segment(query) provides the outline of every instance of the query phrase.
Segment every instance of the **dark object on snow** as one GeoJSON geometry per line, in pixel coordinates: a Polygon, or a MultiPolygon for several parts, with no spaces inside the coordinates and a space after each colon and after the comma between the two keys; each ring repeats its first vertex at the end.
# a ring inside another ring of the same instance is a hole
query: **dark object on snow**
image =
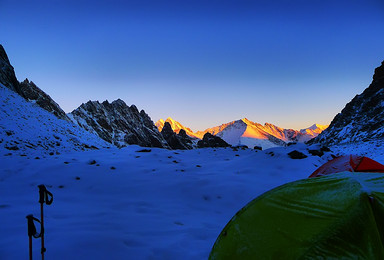
{"type": "Polygon", "coordinates": [[[91,160],[87,163],[90,165],[92,165],[96,164],[96,161],[95,160],[91,160]]]}
{"type": "Polygon", "coordinates": [[[288,156],[292,159],[302,159],[307,158],[307,156],[301,152],[300,152],[296,150],[293,151],[289,153],[288,152],[288,156]]]}
{"type": "Polygon", "coordinates": [[[248,146],[246,145],[235,145],[237,146],[232,147],[236,149],[240,149],[244,150],[248,149],[248,146]]]}
{"type": "Polygon", "coordinates": [[[262,151],[263,150],[261,146],[254,146],[254,150],[258,150],[262,151]]]}
{"type": "Polygon", "coordinates": [[[215,136],[209,133],[206,133],[203,137],[203,139],[199,141],[198,142],[197,144],[199,148],[210,147],[230,147],[230,145],[221,138],[217,136],[215,136]]]}
{"type": "Polygon", "coordinates": [[[146,153],[151,152],[151,149],[144,149],[136,151],[137,152],[142,153],[146,153]]]}
{"type": "Polygon", "coordinates": [[[294,142],[288,142],[287,145],[288,146],[294,145],[298,143],[294,142]]]}
{"type": "Polygon", "coordinates": [[[322,146],[320,149],[321,151],[326,152],[331,152],[331,149],[326,146],[322,146]]]}
{"type": "Polygon", "coordinates": [[[308,150],[309,153],[314,156],[319,156],[320,157],[324,155],[324,152],[321,150],[308,150]]]}

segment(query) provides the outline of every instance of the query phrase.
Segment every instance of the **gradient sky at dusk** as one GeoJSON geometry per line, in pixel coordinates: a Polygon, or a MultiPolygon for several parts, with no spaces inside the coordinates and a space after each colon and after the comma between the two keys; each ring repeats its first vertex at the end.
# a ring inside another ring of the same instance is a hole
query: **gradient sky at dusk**
{"type": "Polygon", "coordinates": [[[335,115],[357,94],[361,93],[371,82],[374,69],[384,58],[384,4],[379,1],[368,0],[356,1],[292,0],[264,1],[204,1],[198,0],[158,1],[84,1],[36,0],[32,1],[0,0],[0,42],[6,50],[19,80],[30,79],[46,92],[68,113],[87,100],[111,101],[120,97],[129,105],[134,104],[148,113],[154,121],[170,116],[196,131],[245,117],[259,123],[269,122],[285,128],[301,129],[314,123],[329,124],[335,115]]]}

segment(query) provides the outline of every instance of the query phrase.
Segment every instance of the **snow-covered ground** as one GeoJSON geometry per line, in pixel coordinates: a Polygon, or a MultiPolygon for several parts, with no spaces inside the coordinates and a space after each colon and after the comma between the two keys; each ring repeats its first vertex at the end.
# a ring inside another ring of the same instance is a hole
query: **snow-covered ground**
{"type": "Polygon", "coordinates": [[[373,141],[361,142],[342,144],[332,146],[332,151],[336,154],[354,154],[366,156],[379,162],[384,165],[384,149],[383,151],[384,144],[384,140],[375,140],[373,141]]]}
{"type": "MultiPolygon", "coordinates": [[[[56,155],[41,155],[35,150],[26,156],[10,155],[8,150],[0,150],[0,213],[2,237],[0,241],[0,259],[28,259],[27,221],[25,216],[32,213],[40,219],[37,184],[45,184],[54,196],[53,204],[44,208],[45,212],[47,259],[206,259],[220,231],[237,211],[257,196],[281,184],[308,177],[315,169],[327,160],[309,154],[307,159],[295,160],[288,158],[287,153],[304,145],[294,147],[276,148],[258,152],[251,149],[234,151],[230,148],[210,149],[212,148],[183,151],[175,151],[160,149],[153,149],[149,152],[137,152],[144,148],[137,146],[131,146],[121,149],[114,148],[89,151],[81,151],[56,155]]],[[[34,239],[34,259],[40,258],[40,239],[34,239]]]]}
{"type": "MultiPolygon", "coordinates": [[[[40,218],[37,184],[45,184],[54,196],[53,205],[45,206],[46,242],[46,259],[206,259],[219,233],[235,213],[257,196],[284,183],[308,177],[314,170],[331,158],[330,153],[320,157],[309,155],[305,144],[273,148],[263,151],[247,150],[229,148],[174,151],[156,148],[141,152],[144,148],[135,145],[120,149],[113,147],[96,136],[71,123],[57,118],[35,104],[28,102],[13,92],[0,85],[0,232],[0,259],[28,259],[27,221],[25,216],[31,213],[40,218]],[[287,155],[291,150],[299,150],[307,154],[308,158],[293,160],[287,155]]],[[[384,164],[382,141],[343,145],[332,148],[335,154],[349,153],[366,155],[384,164]]],[[[40,259],[40,240],[34,239],[34,259],[40,259]]]]}

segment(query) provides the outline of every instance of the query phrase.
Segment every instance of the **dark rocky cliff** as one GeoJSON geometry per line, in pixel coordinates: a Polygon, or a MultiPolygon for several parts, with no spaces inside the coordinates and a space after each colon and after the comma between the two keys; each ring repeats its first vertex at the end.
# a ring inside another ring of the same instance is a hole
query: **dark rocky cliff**
{"type": "Polygon", "coordinates": [[[329,127],[318,136],[310,141],[310,143],[322,143],[328,145],[353,142],[368,141],[383,138],[384,136],[384,60],[380,67],[376,68],[373,77],[372,83],[361,94],[354,97],[345,107],[332,121],[329,127]]]}
{"type": "Polygon", "coordinates": [[[101,103],[97,101],[90,101],[82,105],[78,108],[71,112],[70,116],[82,127],[91,132],[95,132],[100,137],[106,141],[115,145],[121,147],[131,144],[136,144],[141,146],[150,147],[169,148],[169,146],[154,124],[150,117],[142,110],[139,112],[135,105],[127,106],[125,102],[119,99],[109,103],[107,100],[101,103]]]}
{"type": "Polygon", "coordinates": [[[2,45],[0,45],[0,83],[6,87],[17,93],[21,96],[28,101],[32,101],[41,107],[49,112],[53,113],[57,118],[69,121],[69,119],[66,114],[54,100],[48,95],[34,84],[33,82],[26,79],[22,82],[19,82],[16,77],[14,70],[2,45]]]}

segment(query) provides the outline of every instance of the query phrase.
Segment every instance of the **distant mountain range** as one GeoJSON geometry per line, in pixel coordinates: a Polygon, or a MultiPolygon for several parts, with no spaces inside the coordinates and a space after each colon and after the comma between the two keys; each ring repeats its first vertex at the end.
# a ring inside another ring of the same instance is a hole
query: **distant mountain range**
{"type": "Polygon", "coordinates": [[[154,124],[150,117],[143,110],[139,111],[134,105],[129,106],[119,99],[111,102],[88,101],[67,115],[54,100],[31,81],[26,79],[20,83],[16,78],[14,70],[3,47],[0,44],[0,88],[2,97],[0,120],[0,146],[9,150],[38,149],[50,150],[60,147],[71,149],[95,149],[99,147],[105,147],[109,144],[120,147],[132,144],[148,147],[155,147],[171,149],[190,149],[198,146],[196,142],[208,133],[232,145],[245,145],[249,147],[260,146],[266,148],[285,145],[290,142],[302,142],[319,143],[329,145],[352,142],[361,142],[384,138],[384,62],[375,71],[372,83],[362,94],[356,96],[333,120],[329,127],[316,124],[302,130],[285,129],[269,123],[261,124],[253,122],[245,118],[207,129],[203,131],[194,132],[171,118],[160,120],[154,124]],[[161,133],[165,124],[167,130],[161,133]],[[173,136],[172,131],[178,134],[173,136]]]}
{"type": "Polygon", "coordinates": [[[169,116],[165,121],[162,119],[158,120],[155,124],[158,128],[160,132],[165,122],[169,122],[173,130],[177,133],[183,128],[190,137],[202,139],[205,133],[210,133],[222,138],[223,140],[232,145],[246,145],[249,147],[260,146],[264,148],[268,148],[278,146],[283,146],[290,142],[305,142],[315,137],[324,130],[327,126],[315,124],[308,128],[299,130],[288,129],[284,129],[269,123],[263,125],[251,121],[246,118],[234,121],[204,130],[204,131],[193,132],[190,128],[184,126],[180,123],[169,116]]]}

